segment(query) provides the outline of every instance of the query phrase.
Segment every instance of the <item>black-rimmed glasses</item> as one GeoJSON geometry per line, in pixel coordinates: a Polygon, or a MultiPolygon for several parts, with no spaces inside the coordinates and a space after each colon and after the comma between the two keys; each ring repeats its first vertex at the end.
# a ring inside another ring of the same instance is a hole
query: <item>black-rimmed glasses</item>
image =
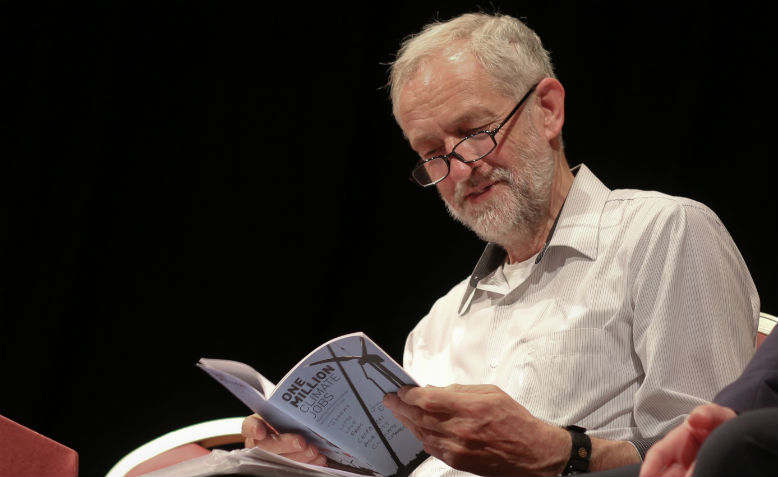
{"type": "Polygon", "coordinates": [[[450,169],[450,159],[454,158],[463,163],[470,163],[478,161],[492,152],[498,146],[495,136],[499,131],[519,109],[538,85],[534,84],[527,92],[501,123],[493,129],[481,131],[472,134],[464,138],[455,145],[450,153],[419,161],[412,171],[410,179],[423,187],[427,187],[437,184],[448,176],[450,169]]]}

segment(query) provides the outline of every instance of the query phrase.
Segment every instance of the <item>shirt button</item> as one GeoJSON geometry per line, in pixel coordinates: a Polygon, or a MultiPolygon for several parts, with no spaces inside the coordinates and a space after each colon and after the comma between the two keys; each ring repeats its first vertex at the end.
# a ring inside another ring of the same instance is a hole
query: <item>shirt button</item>
{"type": "Polygon", "coordinates": [[[496,368],[499,362],[497,358],[492,358],[490,361],[490,365],[492,368],[496,368]]]}

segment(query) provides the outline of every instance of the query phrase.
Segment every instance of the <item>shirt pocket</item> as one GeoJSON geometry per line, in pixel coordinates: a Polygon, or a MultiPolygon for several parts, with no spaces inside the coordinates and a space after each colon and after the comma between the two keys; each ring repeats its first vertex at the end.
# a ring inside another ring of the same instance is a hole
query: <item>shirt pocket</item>
{"type": "Polygon", "coordinates": [[[506,392],[533,413],[536,417],[553,422],[569,424],[571,419],[581,418],[591,412],[590,407],[602,405],[602,398],[608,394],[608,375],[614,373],[613,357],[609,356],[609,346],[606,331],[595,328],[577,328],[540,335],[516,344],[516,359],[510,368],[506,392]]]}

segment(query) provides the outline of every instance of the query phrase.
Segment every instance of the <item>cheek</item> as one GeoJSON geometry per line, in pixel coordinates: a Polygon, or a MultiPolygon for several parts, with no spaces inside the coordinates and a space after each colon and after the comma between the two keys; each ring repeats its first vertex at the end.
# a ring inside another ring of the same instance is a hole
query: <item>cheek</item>
{"type": "Polygon", "coordinates": [[[520,157],[519,151],[522,149],[512,142],[505,141],[505,143],[501,143],[493,152],[483,159],[485,172],[490,172],[494,169],[509,169],[515,166],[520,157]]]}
{"type": "Polygon", "coordinates": [[[451,204],[451,199],[454,197],[455,185],[454,181],[453,181],[450,176],[436,185],[438,192],[442,199],[451,204]]]}

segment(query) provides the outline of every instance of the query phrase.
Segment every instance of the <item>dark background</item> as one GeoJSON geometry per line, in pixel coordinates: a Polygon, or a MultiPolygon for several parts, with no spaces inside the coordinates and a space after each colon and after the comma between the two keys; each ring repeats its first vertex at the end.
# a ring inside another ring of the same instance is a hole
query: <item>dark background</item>
{"type": "MultiPolygon", "coordinates": [[[[393,120],[385,89],[386,67],[401,39],[436,17],[444,19],[479,6],[465,1],[298,5],[293,3],[246,7],[227,2],[160,2],[150,7],[106,2],[35,6],[5,16],[3,112],[11,120],[2,135],[2,261],[0,265],[0,413],[79,451],[82,475],[101,475],[128,451],[165,432],[206,419],[245,415],[248,410],[194,365],[201,356],[245,360],[275,381],[318,343],[341,334],[362,329],[399,360],[407,332],[441,294],[468,275],[483,246],[474,236],[448,218],[435,192],[418,190],[406,178],[415,159],[393,120]]],[[[776,314],[776,19],[774,2],[718,4],[506,1],[480,5],[522,17],[542,36],[567,92],[566,147],[570,164],[585,162],[608,186],[653,189],[701,200],[717,212],[739,246],[762,297],[763,310],[776,314]]]]}

